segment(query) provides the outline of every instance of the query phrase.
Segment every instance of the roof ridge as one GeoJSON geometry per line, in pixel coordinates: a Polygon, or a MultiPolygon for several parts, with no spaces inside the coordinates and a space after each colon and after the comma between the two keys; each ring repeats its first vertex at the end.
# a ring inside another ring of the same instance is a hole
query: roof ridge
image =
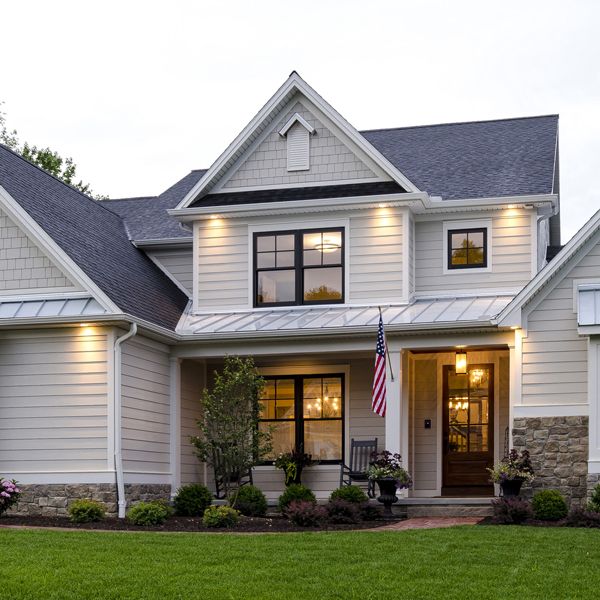
{"type": "Polygon", "coordinates": [[[79,195],[110,213],[118,218],[122,221],[121,216],[104,206],[103,205],[102,201],[98,201],[92,198],[74,186],[68,183],[27,159],[11,148],[4,144],[0,143],[0,147],[4,149],[25,163],[37,169],[47,176],[52,178],[63,185],[79,194],[79,195]]]}
{"type": "Polygon", "coordinates": [[[137,201],[157,199],[159,196],[137,196],[133,197],[110,198],[99,200],[99,202],[107,202],[107,203],[127,201],[137,201]]]}
{"type": "Polygon", "coordinates": [[[550,114],[519,117],[512,117],[493,119],[448,122],[408,126],[385,128],[377,128],[360,130],[359,133],[365,133],[383,131],[390,131],[427,128],[453,126],[456,125],[462,125],[511,121],[528,120],[554,117],[559,118],[559,113],[550,113],[550,114]]]}

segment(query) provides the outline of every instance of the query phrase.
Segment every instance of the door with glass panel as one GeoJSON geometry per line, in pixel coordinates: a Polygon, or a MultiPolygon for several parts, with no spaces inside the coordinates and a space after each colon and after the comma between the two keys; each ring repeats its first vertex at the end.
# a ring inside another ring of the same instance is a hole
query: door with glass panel
{"type": "Polygon", "coordinates": [[[261,411],[259,427],[263,431],[270,431],[272,436],[272,451],[269,456],[263,458],[268,461],[274,459],[278,454],[303,447],[305,453],[310,454],[314,460],[323,463],[340,462],[343,458],[344,437],[343,426],[344,404],[344,374],[328,374],[326,375],[314,375],[266,377],[265,385],[261,399],[261,411]]]}
{"type": "Polygon", "coordinates": [[[457,374],[453,366],[444,366],[443,431],[443,494],[454,494],[478,495],[491,493],[492,489],[487,468],[493,465],[493,401],[494,379],[493,364],[469,365],[466,374],[457,374]]]}

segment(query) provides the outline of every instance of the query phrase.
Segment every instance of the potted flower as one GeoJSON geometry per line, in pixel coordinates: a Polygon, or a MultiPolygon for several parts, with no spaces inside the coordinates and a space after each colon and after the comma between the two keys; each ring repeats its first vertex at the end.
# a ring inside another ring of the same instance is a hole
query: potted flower
{"type": "Polygon", "coordinates": [[[500,462],[495,464],[493,468],[488,469],[491,481],[501,487],[501,496],[518,496],[523,482],[530,481],[534,478],[534,473],[530,458],[529,451],[523,450],[520,454],[516,449],[511,449],[508,456],[504,457],[500,462]]]}
{"type": "Polygon", "coordinates": [[[15,480],[8,480],[0,477],[0,516],[18,501],[21,491],[15,480]]]}
{"type": "Polygon", "coordinates": [[[280,453],[274,462],[275,467],[284,471],[285,479],[285,485],[300,484],[301,482],[301,474],[304,467],[312,465],[314,462],[312,459],[311,455],[304,453],[303,448],[298,449],[294,449],[284,453],[280,453]]]}
{"type": "Polygon", "coordinates": [[[372,455],[369,468],[367,472],[369,479],[377,483],[380,490],[380,495],[377,500],[384,505],[384,516],[388,517],[392,517],[391,505],[399,501],[396,495],[396,489],[409,488],[412,483],[412,479],[409,473],[402,466],[402,460],[400,454],[393,454],[386,450],[378,453],[374,452],[372,455]]]}

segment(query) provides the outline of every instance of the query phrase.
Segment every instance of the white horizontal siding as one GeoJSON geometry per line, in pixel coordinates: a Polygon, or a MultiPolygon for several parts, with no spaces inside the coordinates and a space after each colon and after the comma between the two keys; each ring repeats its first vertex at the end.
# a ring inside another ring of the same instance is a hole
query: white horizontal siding
{"type": "Polygon", "coordinates": [[[124,471],[170,473],[170,447],[169,443],[170,409],[169,405],[170,393],[169,348],[139,336],[124,342],[122,353],[122,383],[121,387],[122,413],[122,441],[124,471]]]}
{"type": "Polygon", "coordinates": [[[191,248],[180,250],[165,250],[153,251],[148,253],[165,271],[187,291],[191,297],[193,286],[193,252],[191,248]]]}
{"type": "MultiPolygon", "coordinates": [[[[506,211],[492,217],[492,229],[491,233],[492,243],[491,262],[492,268],[490,272],[469,272],[468,270],[443,274],[443,267],[447,257],[443,255],[443,222],[453,220],[449,218],[437,220],[418,221],[415,226],[415,262],[416,292],[421,293],[444,291],[476,290],[506,288],[514,289],[522,287],[531,279],[532,259],[531,216],[527,213],[519,213],[515,214],[511,211],[506,211]]],[[[461,214],[454,218],[460,220],[471,217],[461,214]]]]}
{"type": "Polygon", "coordinates": [[[522,402],[529,405],[576,404],[588,403],[587,389],[587,338],[579,336],[577,332],[577,316],[574,310],[574,280],[597,278],[600,274],[600,244],[596,244],[580,262],[570,269],[529,313],[527,319],[527,336],[523,340],[522,402]]]}
{"type": "Polygon", "coordinates": [[[7,332],[0,335],[0,471],[4,476],[24,472],[105,470],[107,466],[107,336],[102,328],[73,328],[69,329],[7,332]]]}
{"type": "Polygon", "coordinates": [[[197,252],[198,274],[197,306],[201,309],[210,308],[239,308],[248,306],[248,275],[249,271],[248,240],[248,226],[244,224],[233,224],[229,221],[224,219],[215,219],[196,224],[195,252],[197,252]]]}
{"type": "Polygon", "coordinates": [[[402,284],[403,262],[403,216],[388,209],[379,209],[360,216],[355,216],[350,219],[350,229],[347,242],[349,246],[349,302],[366,302],[383,301],[398,302],[402,300],[403,293],[402,284]]]}

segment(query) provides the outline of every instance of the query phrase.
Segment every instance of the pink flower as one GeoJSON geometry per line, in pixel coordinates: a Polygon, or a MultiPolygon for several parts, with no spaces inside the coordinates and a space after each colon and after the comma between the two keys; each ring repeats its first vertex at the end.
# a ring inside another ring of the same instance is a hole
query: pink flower
{"type": "Polygon", "coordinates": [[[10,498],[10,494],[4,491],[2,491],[1,493],[0,491],[0,496],[10,498]]]}

